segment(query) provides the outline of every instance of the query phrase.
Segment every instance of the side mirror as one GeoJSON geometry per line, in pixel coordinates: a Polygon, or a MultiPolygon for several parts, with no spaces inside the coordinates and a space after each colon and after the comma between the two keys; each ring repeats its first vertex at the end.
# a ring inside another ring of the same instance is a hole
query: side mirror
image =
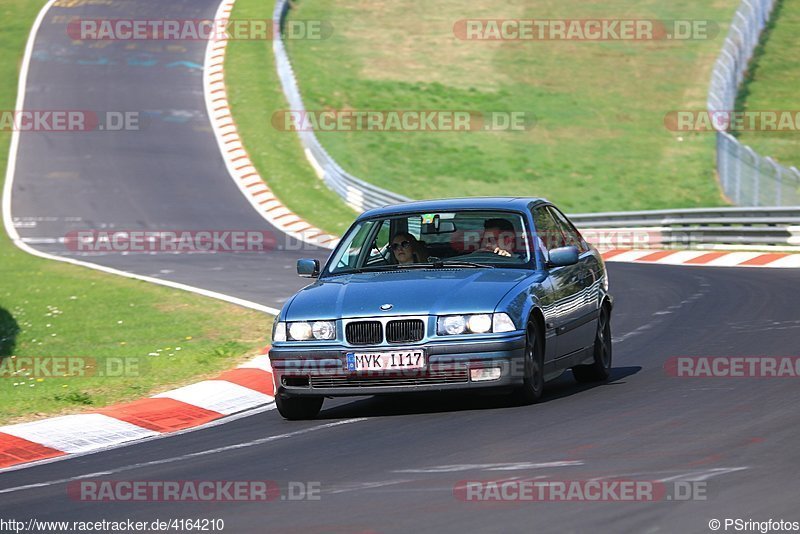
{"type": "Polygon", "coordinates": [[[577,264],[579,260],[579,255],[577,247],[573,246],[563,247],[554,249],[549,252],[550,259],[548,263],[548,267],[559,267],[577,264]]]}
{"type": "Polygon", "coordinates": [[[297,274],[302,277],[311,278],[315,278],[319,276],[320,270],[320,262],[316,259],[301,259],[297,261],[297,274]]]}

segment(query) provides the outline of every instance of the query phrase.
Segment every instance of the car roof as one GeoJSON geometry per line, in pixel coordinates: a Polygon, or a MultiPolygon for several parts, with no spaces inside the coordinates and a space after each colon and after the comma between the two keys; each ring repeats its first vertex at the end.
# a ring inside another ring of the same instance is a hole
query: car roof
{"type": "Polygon", "coordinates": [[[465,197],[463,198],[454,198],[414,201],[385,206],[369,210],[360,215],[359,219],[374,217],[387,216],[415,212],[429,212],[470,209],[491,209],[521,211],[525,210],[533,203],[548,203],[547,199],[531,197],[465,197]]]}

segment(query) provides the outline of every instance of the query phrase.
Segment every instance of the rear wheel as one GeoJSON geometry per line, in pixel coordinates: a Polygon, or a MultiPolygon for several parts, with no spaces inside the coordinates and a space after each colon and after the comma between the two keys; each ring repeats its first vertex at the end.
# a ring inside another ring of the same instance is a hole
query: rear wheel
{"type": "Polygon", "coordinates": [[[324,399],[323,397],[292,397],[279,394],[276,398],[276,405],[279,412],[285,419],[292,420],[301,420],[312,419],[316,417],[321,409],[324,399]]]}
{"type": "Polygon", "coordinates": [[[610,311],[607,305],[602,307],[598,318],[597,329],[593,350],[594,360],[592,364],[576,366],[572,369],[575,380],[581,383],[603,381],[608,379],[610,375],[612,360],[612,347],[610,323],[610,311]]]}
{"type": "Polygon", "coordinates": [[[530,321],[526,330],[526,342],[524,358],[524,375],[523,384],[515,389],[512,394],[514,399],[517,404],[526,405],[532,404],[540,400],[542,396],[544,388],[544,357],[541,340],[537,330],[535,322],[530,321]]]}

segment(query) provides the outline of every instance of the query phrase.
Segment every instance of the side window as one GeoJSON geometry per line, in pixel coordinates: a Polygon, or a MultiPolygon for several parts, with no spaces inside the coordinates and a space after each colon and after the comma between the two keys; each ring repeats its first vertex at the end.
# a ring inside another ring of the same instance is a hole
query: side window
{"type": "Polygon", "coordinates": [[[588,245],[579,232],[560,210],[550,205],[549,209],[552,213],[559,227],[566,238],[566,244],[563,246],[576,246],[580,253],[587,252],[589,249],[588,245]]]}
{"type": "Polygon", "coordinates": [[[351,239],[350,243],[344,248],[339,251],[339,257],[334,259],[328,272],[333,272],[337,270],[357,268],[360,254],[365,241],[372,233],[375,223],[372,221],[367,221],[361,225],[351,239]]]}
{"type": "Polygon", "coordinates": [[[549,250],[564,246],[564,237],[559,227],[548,210],[542,207],[534,210],[534,223],[536,227],[537,243],[543,248],[543,252],[545,259],[549,259],[549,250]]]}
{"type": "Polygon", "coordinates": [[[365,262],[365,265],[374,265],[388,263],[388,258],[390,257],[390,253],[388,249],[390,238],[390,220],[383,220],[374,240],[374,246],[369,246],[368,256],[365,262]]]}

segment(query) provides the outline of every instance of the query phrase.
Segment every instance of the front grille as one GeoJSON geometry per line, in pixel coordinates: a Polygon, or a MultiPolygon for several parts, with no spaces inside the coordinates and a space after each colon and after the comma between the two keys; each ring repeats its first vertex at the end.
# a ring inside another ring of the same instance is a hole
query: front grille
{"type": "Polygon", "coordinates": [[[418,374],[400,373],[379,373],[363,375],[310,376],[311,388],[334,388],[400,386],[435,385],[467,383],[469,379],[468,369],[464,366],[459,368],[423,371],[418,374]]]}
{"type": "Polygon", "coordinates": [[[401,320],[389,321],[386,328],[386,338],[389,343],[406,343],[419,341],[423,339],[424,335],[424,321],[417,319],[401,320]]]}
{"type": "Polygon", "coordinates": [[[345,332],[347,341],[352,345],[372,345],[382,343],[383,339],[382,324],[378,321],[359,321],[346,324],[345,332]]]}

